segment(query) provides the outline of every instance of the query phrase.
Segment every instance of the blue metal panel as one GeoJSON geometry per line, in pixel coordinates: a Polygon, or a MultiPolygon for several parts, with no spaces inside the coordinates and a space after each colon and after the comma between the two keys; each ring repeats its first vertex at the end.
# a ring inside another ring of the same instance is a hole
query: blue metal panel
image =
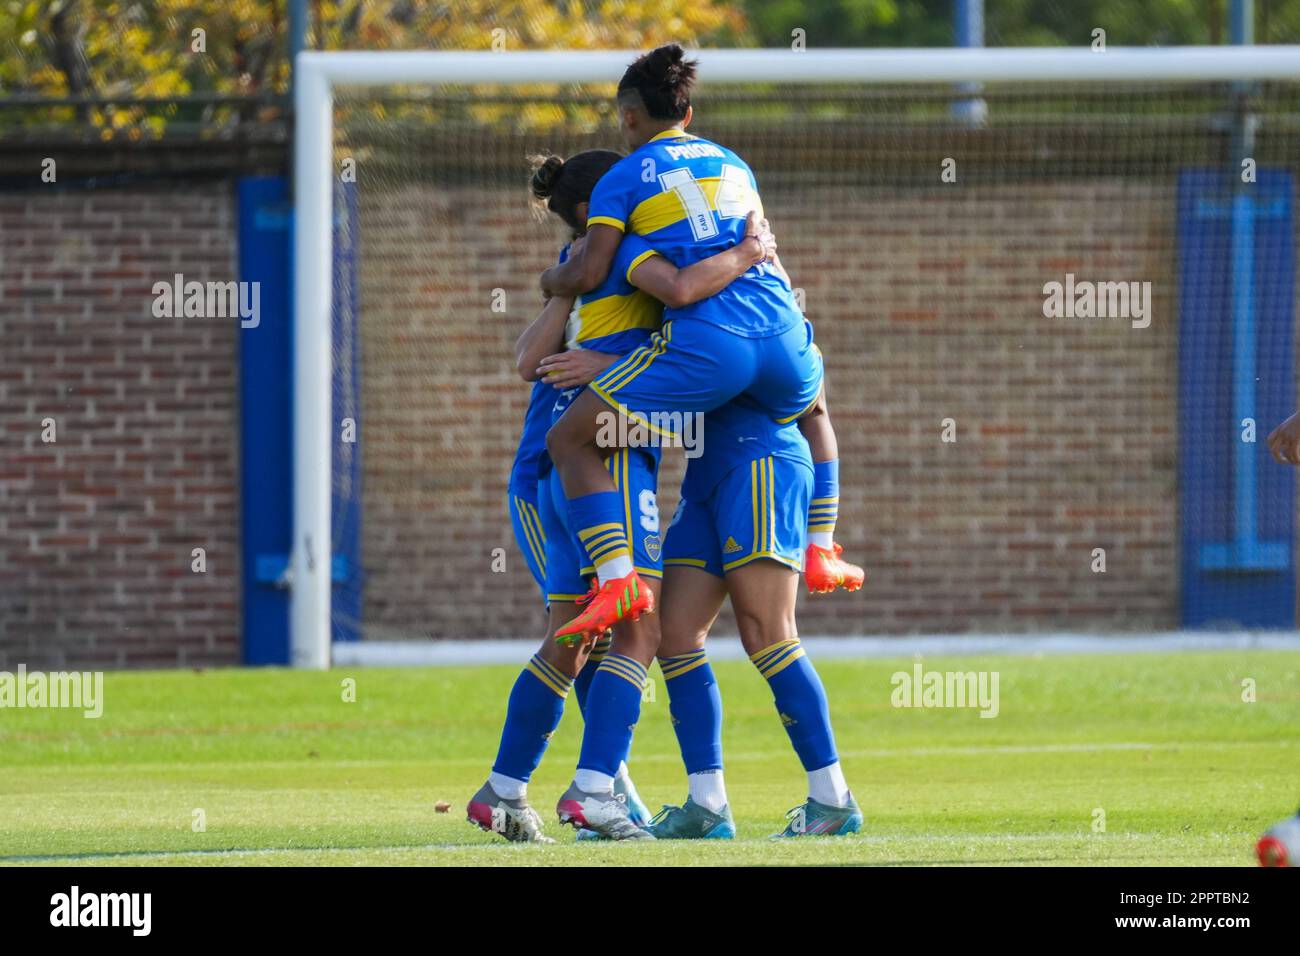
{"type": "Polygon", "coordinates": [[[240,281],[260,283],[260,324],[239,331],[241,435],[240,496],[242,533],[243,659],[246,664],[287,664],[290,660],[288,591],[275,581],[259,581],[259,555],[288,553],[292,532],[292,476],[291,447],[292,406],[291,209],[287,179],[277,176],[241,178],[237,186],[238,212],[238,264],[240,281]]]}
{"type": "Polygon", "coordinates": [[[1260,170],[1255,184],[1243,184],[1232,174],[1205,170],[1183,172],[1179,180],[1180,321],[1180,437],[1182,617],[1186,627],[1293,627],[1295,588],[1293,531],[1294,474],[1272,462],[1263,438],[1276,423],[1294,411],[1293,312],[1294,261],[1292,179],[1285,171],[1260,170]],[[1244,418],[1256,422],[1256,442],[1242,441],[1244,418]]]}

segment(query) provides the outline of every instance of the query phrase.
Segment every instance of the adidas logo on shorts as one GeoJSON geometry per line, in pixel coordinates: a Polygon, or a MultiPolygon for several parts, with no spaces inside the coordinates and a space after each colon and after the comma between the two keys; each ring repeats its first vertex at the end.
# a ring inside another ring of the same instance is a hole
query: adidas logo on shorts
{"type": "Polygon", "coordinates": [[[735,541],[734,537],[729,536],[724,544],[723,551],[724,554],[733,554],[743,550],[741,546],[735,541]]]}

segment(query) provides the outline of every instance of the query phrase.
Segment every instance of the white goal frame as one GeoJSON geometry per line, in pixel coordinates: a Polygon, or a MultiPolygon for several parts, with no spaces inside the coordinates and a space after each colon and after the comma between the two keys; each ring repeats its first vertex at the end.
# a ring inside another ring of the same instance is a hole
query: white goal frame
{"type": "MultiPolygon", "coordinates": [[[[294,176],[294,312],[293,537],[289,569],[292,664],[297,667],[328,669],[331,663],[331,606],[332,390],[332,304],[333,104],[335,88],[408,84],[468,83],[615,82],[640,51],[465,52],[302,52],[296,57],[294,176]]],[[[798,51],[785,49],[691,51],[701,61],[701,83],[759,81],[802,84],[849,82],[872,84],[1009,82],[1214,81],[1300,79],[1300,45],[1155,48],[1060,48],[868,50],[835,49],[798,51]]]]}

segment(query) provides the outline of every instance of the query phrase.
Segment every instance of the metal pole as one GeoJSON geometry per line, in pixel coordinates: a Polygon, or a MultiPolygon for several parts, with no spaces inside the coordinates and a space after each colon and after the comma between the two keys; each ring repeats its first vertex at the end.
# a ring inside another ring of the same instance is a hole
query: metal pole
{"type": "Polygon", "coordinates": [[[1235,45],[1249,45],[1255,42],[1254,33],[1255,7],[1254,0],[1232,0],[1230,11],[1230,42],[1235,45]]]}
{"type": "Polygon", "coordinates": [[[288,39],[288,48],[290,67],[290,97],[292,97],[296,77],[297,55],[306,48],[306,42],[308,19],[307,0],[289,0],[288,17],[289,34],[288,39]]]}
{"type": "MultiPolygon", "coordinates": [[[[954,45],[959,48],[973,49],[984,47],[984,0],[954,0],[953,17],[954,45]]],[[[952,105],[952,114],[955,119],[973,126],[981,125],[987,120],[987,103],[977,96],[955,101],[952,105]]],[[[962,83],[956,88],[963,93],[978,93],[982,89],[978,83],[962,83]]]]}

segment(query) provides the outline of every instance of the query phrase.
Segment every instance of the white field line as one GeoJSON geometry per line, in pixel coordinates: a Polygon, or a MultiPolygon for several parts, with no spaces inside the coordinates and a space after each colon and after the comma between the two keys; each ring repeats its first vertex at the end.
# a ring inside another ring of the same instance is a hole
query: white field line
{"type": "MultiPolygon", "coordinates": [[[[981,756],[998,754],[1123,752],[1197,750],[1227,751],[1262,747],[1285,750],[1295,746],[1290,740],[1243,740],[1239,741],[1197,741],[1074,743],[929,747],[907,747],[840,750],[841,757],[852,759],[876,759],[945,756],[981,756]]],[[[44,774],[64,778],[74,783],[78,778],[93,781],[104,775],[137,775],[147,771],[175,771],[176,763],[149,762],[86,768],[86,774],[70,774],[67,767],[22,767],[22,774],[31,776],[44,774]]],[[[361,769],[434,764],[441,766],[478,766],[483,764],[483,756],[446,758],[431,756],[422,758],[324,761],[318,765],[334,770],[361,769]]],[[[275,761],[221,761],[185,762],[186,767],[195,770],[207,768],[265,770],[301,767],[301,761],[279,760],[275,761]]],[[[319,792],[319,787],[281,788],[235,787],[219,784],[192,788],[170,787],[166,792],[245,792],[272,793],[319,792]]],[[[727,752],[727,758],[732,761],[771,760],[773,751],[759,752],[727,752]]],[[[668,762],[679,763],[678,754],[637,754],[638,764],[668,762]]],[[[28,790],[0,790],[0,797],[28,794],[28,790]]],[[[426,790],[424,785],[407,785],[400,790],[426,790]]],[[[96,792],[139,793],[135,789],[96,792]]]]}
{"type": "MultiPolygon", "coordinates": [[[[239,859],[252,857],[339,856],[375,853],[461,855],[488,853],[536,853],[545,856],[567,848],[582,847],[580,843],[551,846],[490,842],[479,844],[456,843],[371,846],[349,846],[240,848],[102,852],[59,854],[21,854],[0,858],[0,865],[43,864],[81,864],[139,862],[159,863],[171,858],[183,859],[190,858],[239,859]]],[[[894,845],[936,845],[950,853],[965,847],[1070,842],[1078,846],[1089,845],[1098,850],[1120,843],[1157,845],[1180,842],[1181,838],[1173,835],[1136,832],[1093,834],[1086,832],[1041,832],[1000,834],[862,833],[851,837],[853,844],[885,848],[894,845]]],[[[1240,834],[1215,831],[1196,835],[1197,840],[1232,844],[1240,840],[1240,834]]],[[[728,845],[749,844],[773,845],[769,836],[739,837],[715,848],[719,853],[728,845]]],[[[1107,862],[1106,857],[1081,861],[1061,858],[1060,864],[1107,862]]],[[[1251,865],[1249,851],[1242,851],[1242,865],[1251,865]]],[[[611,850],[612,844],[591,844],[602,850],[611,850]]],[[[987,861],[975,860],[965,861],[973,865],[985,865],[987,861]]]]}

